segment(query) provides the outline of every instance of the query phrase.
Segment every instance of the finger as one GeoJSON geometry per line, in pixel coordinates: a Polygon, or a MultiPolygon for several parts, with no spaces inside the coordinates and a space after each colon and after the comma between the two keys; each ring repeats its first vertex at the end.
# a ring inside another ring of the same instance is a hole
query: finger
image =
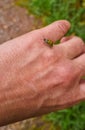
{"type": "Polygon", "coordinates": [[[83,54],[77,58],[74,59],[75,65],[81,70],[82,76],[85,76],[85,53],[83,54]]]}
{"type": "Polygon", "coordinates": [[[85,100],[85,80],[81,80],[79,84],[77,85],[79,86],[73,87],[75,88],[69,91],[71,92],[68,93],[67,98],[69,94],[69,96],[70,97],[72,98],[69,98],[68,99],[68,103],[73,104],[79,103],[81,101],[85,100]]]}
{"type": "Polygon", "coordinates": [[[72,95],[73,95],[73,103],[76,104],[74,103],[79,103],[81,101],[85,101],[85,80],[81,80],[80,84],[76,87],[78,88],[75,88],[72,95]]]}
{"type": "Polygon", "coordinates": [[[45,38],[51,40],[55,42],[57,40],[58,40],[66,34],[70,27],[70,23],[68,21],[64,20],[60,20],[60,21],[55,22],[49,25],[48,26],[38,30],[40,31],[40,32],[43,37],[44,40],[45,38]]]}
{"type": "Polygon", "coordinates": [[[63,37],[60,41],[60,43],[64,43],[69,40],[73,38],[74,36],[73,35],[71,36],[63,37]]]}
{"type": "Polygon", "coordinates": [[[81,100],[85,100],[85,80],[81,80],[79,86],[79,95],[78,96],[80,97],[77,97],[81,100]]]}
{"type": "Polygon", "coordinates": [[[59,45],[62,49],[63,50],[66,57],[70,59],[72,59],[78,56],[84,52],[85,45],[84,44],[83,40],[78,37],[73,37],[73,38],[67,41],[63,44],[59,44],[59,45]]]}

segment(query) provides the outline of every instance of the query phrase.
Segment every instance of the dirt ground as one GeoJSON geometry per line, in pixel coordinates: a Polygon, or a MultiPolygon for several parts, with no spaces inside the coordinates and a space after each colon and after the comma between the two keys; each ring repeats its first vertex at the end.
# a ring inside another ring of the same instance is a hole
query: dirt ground
{"type": "MultiPolygon", "coordinates": [[[[26,10],[15,5],[15,0],[0,0],[0,44],[4,43],[4,42],[14,38],[30,31],[37,28],[40,28],[41,24],[42,23],[38,20],[33,17],[35,16],[29,15],[28,15],[26,10]]],[[[22,121],[11,125],[10,125],[2,127],[0,127],[0,130],[53,130],[53,128],[52,124],[47,123],[43,121],[42,122],[42,117],[38,118],[22,121]]]]}
{"type": "Polygon", "coordinates": [[[23,34],[32,30],[36,28],[39,28],[39,24],[40,25],[42,24],[38,21],[40,20],[35,19],[34,16],[30,15],[28,15],[26,10],[15,5],[15,0],[0,0],[0,44],[10,39],[12,39],[23,34]]]}

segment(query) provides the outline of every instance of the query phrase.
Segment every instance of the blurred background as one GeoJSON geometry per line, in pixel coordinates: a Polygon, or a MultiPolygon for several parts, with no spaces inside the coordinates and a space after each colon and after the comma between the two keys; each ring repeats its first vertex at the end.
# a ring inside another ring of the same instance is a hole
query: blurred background
{"type": "MultiPolygon", "coordinates": [[[[56,20],[65,19],[69,20],[70,21],[72,26],[70,31],[66,34],[69,35],[76,35],[80,36],[85,42],[85,0],[0,0],[0,44],[10,39],[12,39],[25,33],[40,27],[47,25],[56,20]]],[[[0,130],[85,130],[85,102],[81,102],[81,103],[72,107],[68,109],[63,110],[53,113],[53,112],[47,115],[42,116],[37,118],[34,118],[22,121],[11,125],[5,126],[0,128],[0,130]]]]}

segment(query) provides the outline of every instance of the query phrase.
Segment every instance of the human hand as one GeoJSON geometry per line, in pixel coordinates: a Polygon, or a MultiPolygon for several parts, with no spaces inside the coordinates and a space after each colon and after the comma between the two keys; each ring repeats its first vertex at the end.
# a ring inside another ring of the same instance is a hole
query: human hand
{"type": "Polygon", "coordinates": [[[75,37],[65,38],[61,39],[71,26],[70,25],[67,21],[62,20],[54,23],[44,28],[36,30],[15,39],[7,42],[0,46],[0,71],[1,83],[0,83],[2,95],[1,94],[0,100],[4,102],[0,102],[1,105],[0,110],[0,123],[2,124],[6,124],[8,123],[17,121],[31,117],[37,116],[43,114],[60,109],[66,108],[80,101],[85,99],[85,81],[81,79],[85,74],[85,46],[83,41],[79,38],[74,36],[75,37]],[[44,38],[49,39],[55,42],[57,40],[62,39],[61,40],[61,44],[57,45],[54,45],[51,49],[44,41],[44,38]],[[5,114],[8,115],[8,117],[4,116],[5,114]]]}

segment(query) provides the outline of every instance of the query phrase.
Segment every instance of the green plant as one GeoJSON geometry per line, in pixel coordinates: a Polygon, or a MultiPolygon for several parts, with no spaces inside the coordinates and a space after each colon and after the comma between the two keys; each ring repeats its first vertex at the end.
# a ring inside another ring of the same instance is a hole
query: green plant
{"type": "Polygon", "coordinates": [[[29,12],[33,14],[37,17],[41,19],[42,19],[42,20],[44,24],[48,24],[56,20],[65,19],[69,20],[70,21],[72,25],[71,29],[68,34],[72,34],[72,33],[77,35],[81,37],[85,40],[85,9],[83,0],[82,1],[82,2],[79,0],[17,0],[17,4],[21,6],[26,8],[28,11],[29,12]]]}
{"type": "Polygon", "coordinates": [[[52,121],[56,128],[57,125],[60,125],[61,126],[61,130],[85,130],[85,102],[82,103],[79,104],[81,105],[75,105],[74,107],[67,109],[63,110],[53,113],[51,113],[46,116],[45,115],[45,120],[52,121]]]}

